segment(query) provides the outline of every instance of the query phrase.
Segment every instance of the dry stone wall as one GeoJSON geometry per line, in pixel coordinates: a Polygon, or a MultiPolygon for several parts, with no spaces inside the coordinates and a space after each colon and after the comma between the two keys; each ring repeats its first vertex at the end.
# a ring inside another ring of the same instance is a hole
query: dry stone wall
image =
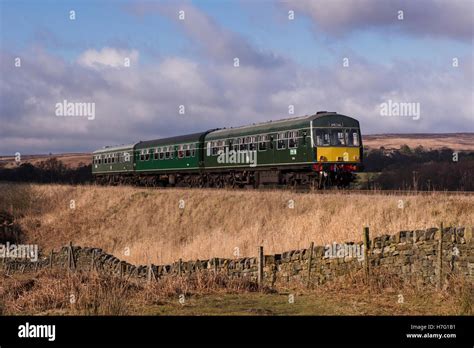
{"type": "Polygon", "coordinates": [[[339,277],[353,274],[358,271],[366,272],[368,276],[380,274],[393,274],[410,283],[440,285],[445,281],[448,275],[459,274],[474,282],[474,243],[472,227],[451,227],[442,229],[434,228],[412,231],[402,231],[393,235],[383,235],[364,242],[325,246],[315,246],[305,249],[288,251],[280,254],[266,255],[262,257],[250,257],[234,259],[215,258],[203,260],[179,261],[166,265],[133,265],[106,253],[102,249],[69,245],[49,255],[42,255],[36,262],[8,258],[0,259],[0,269],[10,274],[17,272],[33,272],[47,268],[59,268],[74,271],[94,271],[142,280],[157,281],[168,276],[189,276],[197,272],[213,272],[226,274],[230,277],[245,277],[256,282],[260,280],[261,285],[272,287],[291,287],[298,284],[321,284],[339,277]]]}

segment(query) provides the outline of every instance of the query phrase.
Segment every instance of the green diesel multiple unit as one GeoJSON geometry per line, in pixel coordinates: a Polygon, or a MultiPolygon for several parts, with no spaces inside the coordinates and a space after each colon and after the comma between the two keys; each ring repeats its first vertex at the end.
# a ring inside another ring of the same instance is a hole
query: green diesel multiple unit
{"type": "Polygon", "coordinates": [[[353,118],[332,112],[319,112],[312,115],[267,122],[240,127],[219,129],[198,133],[168,138],[139,142],[132,145],[116,147],[108,147],[94,152],[93,175],[99,183],[134,183],[150,186],[166,186],[231,187],[248,185],[257,186],[268,184],[307,185],[322,187],[333,185],[346,186],[353,180],[353,173],[362,169],[362,146],[359,122],[353,118]]]}

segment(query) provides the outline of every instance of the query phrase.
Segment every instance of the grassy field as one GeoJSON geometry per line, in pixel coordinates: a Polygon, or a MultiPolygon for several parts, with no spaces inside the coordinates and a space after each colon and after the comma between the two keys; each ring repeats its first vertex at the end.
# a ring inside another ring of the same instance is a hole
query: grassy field
{"type": "MultiPolygon", "coordinates": [[[[77,245],[100,247],[109,253],[135,264],[166,263],[180,259],[203,259],[215,257],[255,256],[257,245],[263,245],[267,254],[307,247],[312,240],[317,244],[360,240],[363,225],[370,226],[372,235],[436,226],[441,220],[446,225],[474,225],[474,196],[435,194],[427,195],[373,195],[332,193],[324,194],[296,193],[288,191],[200,190],[173,189],[167,190],[119,187],[6,184],[0,185],[0,210],[12,211],[22,230],[24,242],[39,244],[42,251],[60,247],[71,241],[77,245]]],[[[368,284],[362,274],[337,279],[312,289],[294,283],[291,289],[264,289],[258,292],[256,284],[244,279],[229,279],[223,275],[199,273],[192,277],[173,277],[149,284],[92,273],[68,273],[63,270],[43,270],[38,273],[6,275],[0,271],[0,315],[34,314],[39,315],[473,315],[473,285],[452,276],[443,291],[398,282],[396,278],[380,276],[368,284]]]]}
{"type": "Polygon", "coordinates": [[[264,191],[200,190],[172,189],[168,190],[119,187],[43,185],[23,185],[1,184],[0,209],[11,210],[17,216],[27,242],[37,243],[43,249],[59,248],[71,241],[76,245],[99,247],[120,258],[135,264],[146,264],[150,262],[158,264],[173,262],[180,258],[184,260],[217,257],[255,256],[258,245],[263,245],[266,254],[274,253],[308,247],[312,240],[317,246],[337,242],[360,241],[363,226],[370,226],[372,236],[395,233],[401,230],[416,229],[438,226],[441,221],[446,225],[474,226],[474,196],[450,196],[438,193],[423,196],[343,194],[337,193],[324,194],[296,193],[285,191],[264,191]]]}
{"type": "Polygon", "coordinates": [[[356,279],[352,282],[341,282],[329,283],[311,290],[303,289],[258,292],[253,285],[240,280],[230,281],[225,279],[201,278],[192,280],[179,278],[149,284],[135,283],[114,277],[59,271],[43,271],[36,275],[18,274],[14,277],[0,274],[0,315],[199,315],[395,315],[472,315],[473,305],[472,295],[467,285],[454,279],[449,282],[448,288],[441,292],[437,292],[430,288],[418,289],[407,286],[399,287],[388,282],[377,286],[364,284],[356,279]]]}

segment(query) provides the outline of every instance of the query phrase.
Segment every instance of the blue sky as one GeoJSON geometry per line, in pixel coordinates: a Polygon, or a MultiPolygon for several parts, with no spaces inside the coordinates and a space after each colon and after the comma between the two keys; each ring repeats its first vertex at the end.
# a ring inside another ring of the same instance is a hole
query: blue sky
{"type": "Polygon", "coordinates": [[[21,1],[0,0],[0,55],[1,61],[0,118],[1,154],[73,151],[89,151],[110,143],[119,143],[288,117],[288,104],[295,105],[296,116],[322,110],[334,110],[360,119],[364,133],[460,132],[473,130],[474,112],[473,87],[473,25],[474,2],[470,0],[373,0],[225,1],[21,1]],[[97,116],[94,120],[59,118],[54,114],[54,105],[65,100],[96,103],[97,116]],[[388,100],[420,103],[422,112],[419,121],[404,117],[382,118],[379,105],[388,100]],[[124,67],[120,64],[125,57],[131,58],[131,67],[124,67]],[[185,115],[176,114],[179,105],[187,106],[185,115]],[[185,21],[178,21],[179,10],[185,10],[185,21]],[[240,58],[240,68],[233,67],[234,57],[240,58]],[[288,20],[288,11],[295,11],[295,20],[288,20]],[[14,59],[21,57],[21,67],[14,67],[14,59]],[[343,58],[349,58],[349,67],[342,67],[343,58]],[[75,11],[76,20],[69,20],[70,10],[75,11]],[[459,67],[452,67],[453,57],[459,60],[459,67]],[[404,20],[398,20],[399,10],[403,10],[404,20]]]}

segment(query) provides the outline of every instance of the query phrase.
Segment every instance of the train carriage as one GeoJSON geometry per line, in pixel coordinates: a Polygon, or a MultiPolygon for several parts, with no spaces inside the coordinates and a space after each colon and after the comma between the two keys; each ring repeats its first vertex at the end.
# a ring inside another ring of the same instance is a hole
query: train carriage
{"type": "Polygon", "coordinates": [[[149,186],[175,185],[178,183],[186,183],[190,185],[198,185],[199,174],[203,167],[203,156],[202,145],[204,137],[209,131],[192,134],[140,142],[135,145],[134,153],[136,180],[140,183],[149,186]]]}
{"type": "Polygon", "coordinates": [[[261,123],[241,127],[218,129],[186,135],[140,142],[126,147],[107,148],[94,152],[93,174],[102,182],[115,182],[134,183],[149,186],[159,186],[240,187],[247,185],[255,187],[268,184],[293,186],[300,185],[309,185],[313,187],[346,186],[354,179],[353,173],[362,169],[362,145],[359,122],[353,118],[333,112],[324,112],[311,115],[261,123]],[[130,163],[123,164],[120,152],[132,154],[130,163]]]}
{"type": "Polygon", "coordinates": [[[135,144],[128,144],[130,145],[108,146],[93,152],[92,165],[92,173],[96,181],[103,184],[126,183],[131,183],[134,171],[133,150],[135,144]]]}
{"type": "Polygon", "coordinates": [[[222,177],[218,182],[222,181],[233,186],[249,184],[256,186],[263,184],[279,184],[294,185],[305,184],[322,186],[335,184],[341,186],[345,186],[353,180],[352,172],[361,170],[362,146],[360,139],[360,129],[358,121],[347,116],[328,112],[319,112],[314,115],[293,118],[234,128],[218,130],[208,134],[205,139],[205,167],[211,176],[222,177]]]}

